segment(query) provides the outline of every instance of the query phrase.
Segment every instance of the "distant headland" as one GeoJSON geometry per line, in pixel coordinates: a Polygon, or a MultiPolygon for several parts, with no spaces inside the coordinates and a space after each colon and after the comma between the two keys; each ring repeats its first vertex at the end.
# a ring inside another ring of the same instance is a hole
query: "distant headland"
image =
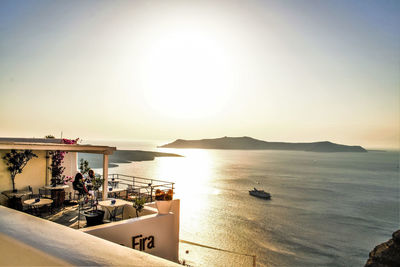
{"type": "MultiPolygon", "coordinates": [[[[109,158],[109,168],[118,167],[118,164],[125,163],[137,162],[146,161],[151,161],[158,157],[183,157],[180,155],[171,153],[155,152],[150,151],[132,150],[116,150],[109,158]]],[[[85,159],[89,161],[92,168],[102,168],[103,160],[102,162],[102,157],[98,154],[83,153],[79,153],[80,159],[85,159]]]]}
{"type": "Polygon", "coordinates": [[[264,141],[244,136],[246,137],[225,137],[212,139],[192,140],[188,140],[178,139],[171,143],[160,146],[162,148],[189,148],[212,149],[225,149],[248,150],[291,150],[300,151],[323,152],[367,152],[367,150],[360,146],[351,146],[338,144],[327,141],[320,142],[304,143],[271,142],[264,141]]]}

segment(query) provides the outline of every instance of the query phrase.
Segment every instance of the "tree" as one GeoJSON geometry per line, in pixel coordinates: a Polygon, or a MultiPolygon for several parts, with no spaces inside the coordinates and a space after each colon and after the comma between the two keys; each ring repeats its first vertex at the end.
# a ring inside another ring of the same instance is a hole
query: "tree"
{"type": "Polygon", "coordinates": [[[3,158],[3,159],[8,167],[7,169],[9,170],[12,182],[13,190],[13,192],[16,192],[15,185],[15,176],[20,173],[22,173],[22,171],[26,165],[27,165],[28,161],[34,157],[38,157],[37,155],[32,152],[32,150],[16,151],[18,150],[11,150],[11,152],[6,154],[3,158]]]}
{"type": "Polygon", "coordinates": [[[84,175],[88,173],[90,169],[89,164],[89,162],[88,161],[84,159],[80,159],[80,166],[79,168],[81,173],[84,175]]]}

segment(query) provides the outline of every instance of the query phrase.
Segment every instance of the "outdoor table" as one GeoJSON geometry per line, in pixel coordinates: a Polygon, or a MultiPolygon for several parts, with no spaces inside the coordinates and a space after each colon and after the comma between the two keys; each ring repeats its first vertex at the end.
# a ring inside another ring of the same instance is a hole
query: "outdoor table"
{"type": "Polygon", "coordinates": [[[9,200],[9,207],[14,209],[21,210],[22,210],[22,202],[21,200],[24,196],[32,194],[32,192],[28,190],[19,190],[16,192],[11,191],[13,190],[6,190],[8,191],[3,191],[2,194],[6,196],[9,200]]]}
{"type": "Polygon", "coordinates": [[[125,191],[128,189],[124,188],[126,189],[122,188],[109,188],[108,190],[108,194],[109,196],[113,196],[115,199],[117,196],[117,192],[119,197],[120,195],[120,193],[125,191]]]}
{"type": "Polygon", "coordinates": [[[63,205],[65,198],[65,193],[64,189],[69,188],[69,185],[57,185],[55,186],[49,185],[44,187],[45,189],[49,189],[51,192],[51,197],[54,201],[53,205],[54,205],[55,208],[59,208],[59,207],[63,206],[63,205]]]}
{"type": "MultiPolygon", "coordinates": [[[[117,193],[120,197],[120,193],[128,190],[126,189],[128,188],[110,188],[109,186],[108,191],[108,196],[110,196],[115,198],[117,197],[117,193]]],[[[102,188],[101,189],[100,187],[99,192],[102,192],[102,188]]]]}
{"type": "Polygon", "coordinates": [[[40,215],[39,208],[43,206],[52,204],[53,202],[53,200],[52,199],[40,198],[38,202],[37,203],[35,199],[29,199],[24,201],[24,204],[29,205],[29,207],[36,211],[34,212],[40,215]]]}
{"type": "Polygon", "coordinates": [[[38,207],[51,204],[52,202],[53,204],[53,200],[52,199],[40,198],[38,202],[35,202],[35,199],[29,199],[24,201],[24,204],[26,204],[30,206],[37,207],[38,207]]]}
{"type": "Polygon", "coordinates": [[[110,221],[116,220],[117,209],[122,208],[122,214],[125,206],[126,205],[132,205],[132,203],[130,202],[119,199],[109,199],[107,200],[106,200],[98,202],[98,204],[102,207],[103,207],[109,212],[110,216],[110,221]],[[113,204],[112,205],[112,200],[115,200],[115,203],[113,204]]]}
{"type": "Polygon", "coordinates": [[[107,182],[110,184],[108,185],[110,185],[114,188],[118,187],[119,183],[119,181],[112,180],[112,181],[107,182]]]}

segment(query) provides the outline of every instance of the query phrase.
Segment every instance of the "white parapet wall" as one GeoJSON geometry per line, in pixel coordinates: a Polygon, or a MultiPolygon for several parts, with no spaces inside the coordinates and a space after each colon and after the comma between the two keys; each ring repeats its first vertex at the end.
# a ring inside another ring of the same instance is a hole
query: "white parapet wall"
{"type": "MultiPolygon", "coordinates": [[[[122,246],[97,237],[83,233],[80,231],[4,207],[0,205],[0,250],[1,254],[0,261],[0,266],[57,266],[64,265],[87,266],[180,266],[173,262],[122,246]]],[[[171,216],[165,215],[166,218],[171,216]]]]}
{"type": "Polygon", "coordinates": [[[118,244],[148,253],[171,261],[178,262],[179,260],[179,227],[180,205],[180,199],[172,201],[170,213],[165,215],[155,214],[140,217],[112,223],[97,226],[81,229],[82,231],[118,244]]]}

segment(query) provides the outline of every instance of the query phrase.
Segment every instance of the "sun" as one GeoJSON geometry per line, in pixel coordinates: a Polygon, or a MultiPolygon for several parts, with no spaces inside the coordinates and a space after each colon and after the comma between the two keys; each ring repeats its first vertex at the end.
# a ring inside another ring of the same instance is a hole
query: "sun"
{"type": "Polygon", "coordinates": [[[225,108],[229,98],[230,68],[231,64],[222,43],[211,32],[197,31],[179,28],[165,32],[153,41],[143,56],[143,67],[141,71],[141,84],[145,91],[145,98],[150,108],[160,114],[175,118],[200,118],[214,115],[225,108]]]}

